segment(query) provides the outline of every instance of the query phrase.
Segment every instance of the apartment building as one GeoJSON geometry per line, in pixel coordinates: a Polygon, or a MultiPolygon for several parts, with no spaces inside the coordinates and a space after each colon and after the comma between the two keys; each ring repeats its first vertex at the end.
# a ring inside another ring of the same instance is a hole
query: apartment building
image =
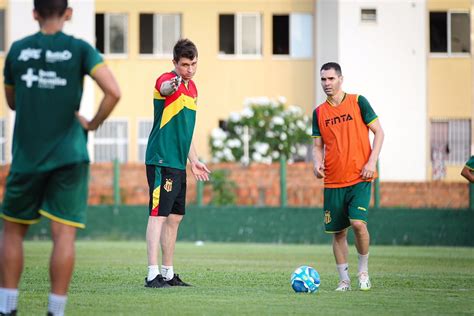
{"type": "MultiPolygon", "coordinates": [[[[64,30],[87,40],[103,53],[105,61],[116,75],[122,90],[123,98],[111,117],[90,139],[91,159],[96,162],[109,161],[116,158],[123,162],[142,162],[153,117],[153,90],[156,76],[172,69],[172,46],[179,37],[191,38],[199,48],[199,65],[195,80],[199,90],[198,112],[195,136],[198,152],[205,158],[209,158],[207,142],[210,131],[234,111],[241,111],[245,98],[260,96],[275,98],[283,96],[292,104],[301,106],[308,115],[325,98],[319,84],[319,67],[323,62],[336,61],[342,65],[345,78],[345,91],[365,95],[379,115],[386,132],[386,139],[380,163],[382,180],[391,181],[460,180],[458,172],[469,155],[472,147],[473,104],[472,21],[473,2],[469,0],[257,0],[206,1],[202,0],[70,0],[75,16],[64,30]],[[435,173],[440,162],[445,166],[443,174],[435,173]]],[[[0,0],[0,52],[6,52],[12,41],[37,30],[37,24],[31,19],[32,1],[18,0],[0,0]]],[[[8,163],[14,113],[8,110],[1,89],[0,104],[0,159],[3,164],[8,163]]],[[[102,95],[89,79],[85,84],[85,91],[81,111],[90,117],[94,112],[102,95]]]]}

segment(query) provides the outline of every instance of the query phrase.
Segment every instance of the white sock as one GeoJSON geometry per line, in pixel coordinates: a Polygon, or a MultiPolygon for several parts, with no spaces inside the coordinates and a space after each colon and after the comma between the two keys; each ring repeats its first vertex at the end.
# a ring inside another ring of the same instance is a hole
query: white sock
{"type": "Polygon", "coordinates": [[[165,281],[168,281],[172,279],[174,275],[174,273],[173,266],[168,266],[162,265],[161,268],[161,273],[165,281]]]}
{"type": "Polygon", "coordinates": [[[340,281],[341,281],[345,280],[350,281],[349,275],[348,272],[349,266],[348,268],[348,263],[343,263],[345,264],[340,264],[336,265],[338,273],[339,273],[339,277],[340,281]]]}
{"type": "Polygon", "coordinates": [[[147,280],[150,281],[151,281],[156,278],[156,277],[159,273],[159,266],[157,265],[151,265],[149,266],[148,267],[148,273],[147,280]]]}
{"type": "Polygon", "coordinates": [[[0,288],[0,313],[7,313],[6,309],[7,307],[7,296],[4,290],[5,290],[4,288],[0,288]]]}
{"type": "Polygon", "coordinates": [[[369,253],[368,253],[365,255],[358,254],[358,259],[359,257],[358,264],[358,272],[368,272],[368,263],[369,253]]]}
{"type": "Polygon", "coordinates": [[[0,288],[0,312],[5,313],[9,313],[17,309],[18,295],[18,289],[14,289],[0,288]]]}
{"type": "Polygon", "coordinates": [[[67,296],[63,295],[58,295],[51,293],[49,294],[48,307],[48,312],[53,314],[51,315],[56,316],[63,316],[64,314],[66,304],[67,300],[67,296]]]}

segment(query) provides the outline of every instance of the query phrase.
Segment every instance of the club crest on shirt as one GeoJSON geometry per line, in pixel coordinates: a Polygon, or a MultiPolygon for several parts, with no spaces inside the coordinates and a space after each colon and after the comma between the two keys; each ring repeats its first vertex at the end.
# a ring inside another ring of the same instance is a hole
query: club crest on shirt
{"type": "Polygon", "coordinates": [[[165,183],[163,187],[166,192],[168,192],[172,191],[173,180],[171,179],[167,179],[166,178],[165,183]]]}
{"type": "Polygon", "coordinates": [[[329,210],[326,210],[325,213],[324,220],[325,224],[329,224],[330,223],[332,219],[331,218],[331,214],[329,210]]]}

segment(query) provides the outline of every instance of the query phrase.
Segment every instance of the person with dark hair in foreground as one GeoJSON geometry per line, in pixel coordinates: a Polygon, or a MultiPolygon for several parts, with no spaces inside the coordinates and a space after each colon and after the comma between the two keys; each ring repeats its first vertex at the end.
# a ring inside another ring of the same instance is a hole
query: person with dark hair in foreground
{"type": "Polygon", "coordinates": [[[23,269],[23,241],[30,225],[38,222],[42,216],[51,219],[51,231],[53,246],[50,262],[50,277],[51,287],[48,302],[48,315],[63,315],[66,306],[67,294],[74,267],[76,229],[85,227],[86,211],[88,195],[89,159],[87,149],[87,131],[96,130],[112,111],[120,98],[120,90],[112,74],[96,49],[84,41],[62,33],[63,24],[73,16],[66,0],[34,0],[33,18],[39,22],[40,31],[13,43],[6,57],[4,71],[5,94],[9,108],[16,111],[12,150],[12,161],[6,184],[6,189],[0,215],[4,218],[0,247],[0,315],[15,315],[17,309],[18,287],[23,269]],[[78,114],[83,90],[83,78],[89,74],[97,83],[104,95],[94,118],[90,121],[78,114]]]}

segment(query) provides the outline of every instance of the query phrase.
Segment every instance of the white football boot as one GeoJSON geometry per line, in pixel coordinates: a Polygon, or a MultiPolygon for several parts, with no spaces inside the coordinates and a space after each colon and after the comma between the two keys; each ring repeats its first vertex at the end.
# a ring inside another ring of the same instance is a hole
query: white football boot
{"type": "Polygon", "coordinates": [[[367,291],[371,289],[371,284],[368,272],[363,271],[358,274],[359,282],[359,289],[363,291],[367,291]]]}
{"type": "Polygon", "coordinates": [[[334,290],[337,291],[343,292],[351,290],[350,281],[351,280],[343,280],[339,282],[338,287],[334,290]]]}

